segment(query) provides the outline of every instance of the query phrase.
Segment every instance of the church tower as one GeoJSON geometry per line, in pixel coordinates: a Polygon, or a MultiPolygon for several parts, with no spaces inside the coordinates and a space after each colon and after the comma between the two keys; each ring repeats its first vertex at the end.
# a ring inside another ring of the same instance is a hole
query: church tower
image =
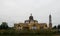
{"type": "Polygon", "coordinates": [[[49,18],[49,29],[52,29],[52,17],[50,13],[49,18]]]}

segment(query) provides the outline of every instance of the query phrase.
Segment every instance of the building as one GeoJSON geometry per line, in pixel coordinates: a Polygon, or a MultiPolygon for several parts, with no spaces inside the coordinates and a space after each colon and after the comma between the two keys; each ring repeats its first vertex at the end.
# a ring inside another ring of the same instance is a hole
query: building
{"type": "MultiPolygon", "coordinates": [[[[31,29],[37,30],[36,29],[38,30],[43,29],[47,29],[48,27],[47,28],[47,23],[38,23],[38,21],[33,19],[35,18],[32,16],[32,14],[29,16],[29,20],[25,20],[24,23],[18,23],[16,24],[15,22],[14,27],[14,29],[19,30],[28,29],[32,30],[31,29]]],[[[51,22],[51,15],[50,18],[49,16],[50,20],[49,21],[51,22]]],[[[48,26],[51,27],[51,25],[48,26]]]]}

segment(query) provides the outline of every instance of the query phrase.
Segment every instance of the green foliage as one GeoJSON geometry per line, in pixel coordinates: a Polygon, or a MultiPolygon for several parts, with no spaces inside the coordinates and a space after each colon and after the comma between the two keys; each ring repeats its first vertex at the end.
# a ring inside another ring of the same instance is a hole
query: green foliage
{"type": "Polygon", "coordinates": [[[8,26],[6,22],[2,22],[1,26],[0,24],[0,29],[7,29],[8,27],[8,26]]]}
{"type": "Polygon", "coordinates": [[[56,25],[55,27],[54,25],[53,29],[57,29],[56,25]]]}
{"type": "Polygon", "coordinates": [[[8,30],[0,30],[0,35],[8,35],[12,36],[10,35],[17,36],[21,35],[19,36],[23,35],[22,36],[26,35],[31,36],[41,36],[39,35],[43,36],[41,35],[46,36],[51,36],[57,33],[59,32],[57,32],[53,31],[55,32],[48,30],[22,30],[18,31],[16,30],[10,29],[8,30]]]}
{"type": "Polygon", "coordinates": [[[60,25],[58,25],[58,29],[60,29],[60,25]]]}

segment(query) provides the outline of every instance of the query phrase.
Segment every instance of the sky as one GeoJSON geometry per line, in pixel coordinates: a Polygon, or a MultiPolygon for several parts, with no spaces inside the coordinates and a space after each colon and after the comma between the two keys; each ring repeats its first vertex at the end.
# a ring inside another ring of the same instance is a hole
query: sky
{"type": "Polygon", "coordinates": [[[59,17],[60,13],[60,0],[0,0],[0,26],[2,22],[7,22],[10,27],[14,26],[14,23],[21,23],[22,21],[22,23],[26,20],[28,20],[31,13],[32,13],[33,16],[36,21],[37,19],[39,23],[47,23],[48,25],[49,21],[49,15],[51,12],[52,18],[53,27],[54,26],[60,24],[60,15],[59,17]]]}

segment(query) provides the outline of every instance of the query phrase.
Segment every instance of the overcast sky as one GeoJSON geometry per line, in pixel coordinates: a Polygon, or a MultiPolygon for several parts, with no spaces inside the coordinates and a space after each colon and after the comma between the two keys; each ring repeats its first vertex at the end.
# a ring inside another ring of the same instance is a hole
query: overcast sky
{"type": "Polygon", "coordinates": [[[47,23],[48,25],[49,19],[49,15],[51,11],[52,19],[53,26],[56,25],[60,24],[60,0],[0,0],[0,23],[4,22],[8,22],[9,27],[10,26],[13,26],[15,22],[16,23],[24,22],[24,20],[29,19],[30,14],[32,13],[32,15],[33,15],[35,20],[38,20],[39,23],[47,23]]]}

